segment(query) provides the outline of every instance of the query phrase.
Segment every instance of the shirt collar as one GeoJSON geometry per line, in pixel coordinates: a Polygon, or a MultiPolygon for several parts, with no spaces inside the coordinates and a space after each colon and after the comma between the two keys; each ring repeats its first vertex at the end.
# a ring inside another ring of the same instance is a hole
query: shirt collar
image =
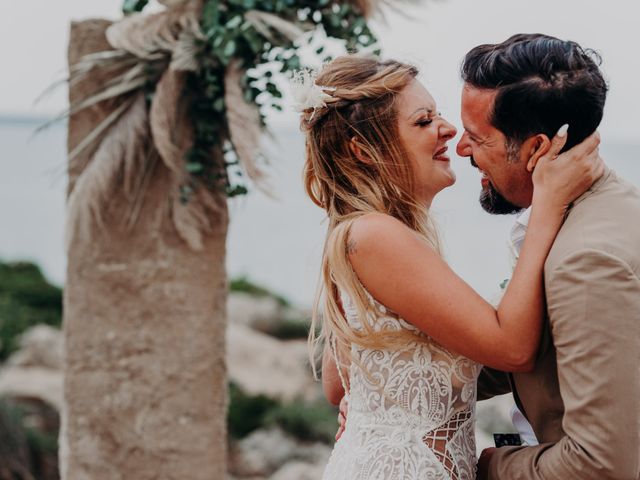
{"type": "MultiPolygon", "coordinates": [[[[528,208],[520,212],[516,217],[513,225],[510,231],[510,236],[509,238],[511,247],[515,249],[516,257],[521,248],[529,221],[531,212],[531,207],[528,208]]],[[[605,169],[603,175],[597,180],[593,184],[590,188],[579,197],[569,206],[569,210],[599,189],[613,173],[611,169],[605,165],[605,169]]]]}
{"type": "Polygon", "coordinates": [[[513,255],[517,260],[526,233],[531,211],[531,206],[517,215],[510,231],[509,242],[513,255]]]}

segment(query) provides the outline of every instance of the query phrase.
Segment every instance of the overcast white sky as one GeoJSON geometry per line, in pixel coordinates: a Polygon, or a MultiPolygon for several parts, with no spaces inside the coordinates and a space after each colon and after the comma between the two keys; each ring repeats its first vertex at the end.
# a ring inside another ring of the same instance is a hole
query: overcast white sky
{"type": "MultiPolygon", "coordinates": [[[[640,97],[637,86],[640,75],[640,0],[438,0],[424,1],[410,7],[402,2],[396,2],[406,15],[388,14],[386,24],[376,22],[374,26],[382,41],[385,55],[411,61],[422,68],[427,86],[433,93],[441,109],[458,126],[460,85],[458,70],[462,56],[476,44],[502,41],[515,32],[539,32],[577,41],[600,52],[604,59],[603,68],[611,86],[602,132],[611,141],[640,142],[640,97]]],[[[0,0],[0,57],[2,64],[0,79],[0,114],[47,115],[62,109],[65,104],[65,88],[35,107],[33,101],[37,95],[64,72],[69,20],[91,17],[118,17],[122,0],[65,0],[61,2],[49,0],[0,0]]],[[[294,114],[289,114],[278,121],[295,123],[294,114]]]]}

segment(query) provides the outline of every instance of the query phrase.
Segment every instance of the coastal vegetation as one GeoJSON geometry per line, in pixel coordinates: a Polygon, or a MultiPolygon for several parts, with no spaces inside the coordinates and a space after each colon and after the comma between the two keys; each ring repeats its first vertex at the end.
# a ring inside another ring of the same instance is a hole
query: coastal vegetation
{"type": "Polygon", "coordinates": [[[19,348],[18,338],[27,329],[38,324],[45,324],[60,327],[62,319],[62,289],[48,282],[37,265],[29,262],[20,262],[6,263],[0,262],[0,361],[4,360],[19,348]]]}
{"type": "Polygon", "coordinates": [[[298,399],[288,402],[283,402],[270,398],[263,394],[255,395],[248,394],[234,384],[230,382],[230,403],[228,415],[228,424],[229,434],[232,439],[237,440],[244,438],[253,431],[263,428],[279,427],[285,432],[302,441],[320,441],[332,445],[336,430],[337,410],[321,399],[311,402],[298,399]]]}

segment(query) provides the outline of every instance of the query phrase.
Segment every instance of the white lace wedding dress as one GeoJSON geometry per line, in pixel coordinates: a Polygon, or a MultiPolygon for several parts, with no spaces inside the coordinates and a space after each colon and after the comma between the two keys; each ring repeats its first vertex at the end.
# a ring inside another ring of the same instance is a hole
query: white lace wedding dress
{"type": "MultiPolygon", "coordinates": [[[[476,380],[481,368],[478,364],[466,358],[448,351],[370,297],[378,315],[369,320],[376,330],[386,328],[411,330],[421,335],[424,342],[410,342],[400,350],[373,350],[354,345],[352,349],[353,361],[350,368],[349,406],[345,431],[335,445],[322,480],[474,480],[476,459],[474,428],[475,418],[476,380]]],[[[355,307],[349,297],[343,294],[342,302],[348,321],[353,328],[361,328],[355,307]]]]}

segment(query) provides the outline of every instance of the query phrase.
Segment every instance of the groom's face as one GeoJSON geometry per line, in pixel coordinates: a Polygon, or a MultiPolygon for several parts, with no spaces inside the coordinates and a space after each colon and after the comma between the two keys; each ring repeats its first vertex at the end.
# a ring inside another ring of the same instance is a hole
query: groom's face
{"type": "Polygon", "coordinates": [[[530,205],[533,191],[531,176],[526,167],[526,163],[521,151],[508,151],[506,138],[503,133],[491,125],[490,116],[494,106],[497,90],[479,89],[465,84],[462,95],[462,109],[461,114],[464,132],[457,146],[457,154],[462,157],[469,157],[472,165],[482,171],[480,204],[488,212],[494,214],[507,214],[514,213],[530,205]]]}

